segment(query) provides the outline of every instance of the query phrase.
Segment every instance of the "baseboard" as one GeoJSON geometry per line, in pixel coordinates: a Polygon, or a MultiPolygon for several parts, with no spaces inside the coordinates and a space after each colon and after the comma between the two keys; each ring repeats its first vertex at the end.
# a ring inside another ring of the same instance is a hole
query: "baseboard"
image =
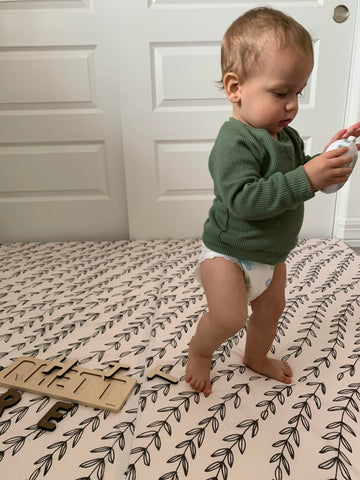
{"type": "Polygon", "coordinates": [[[342,240],[350,246],[356,247],[360,246],[360,218],[349,219],[338,217],[335,222],[334,226],[333,237],[342,240]]]}

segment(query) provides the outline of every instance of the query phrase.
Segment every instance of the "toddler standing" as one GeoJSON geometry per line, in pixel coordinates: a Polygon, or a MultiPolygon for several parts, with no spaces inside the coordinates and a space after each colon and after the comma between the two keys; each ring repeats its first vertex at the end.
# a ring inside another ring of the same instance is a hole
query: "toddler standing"
{"type": "MultiPolygon", "coordinates": [[[[305,87],[313,68],[313,50],[311,36],[298,22],[278,10],[262,7],[248,11],[234,22],[225,33],[221,54],[222,82],[226,95],[233,107],[232,116],[221,128],[209,158],[209,168],[214,184],[215,198],[204,226],[203,243],[199,266],[209,310],[199,321],[196,333],[190,343],[185,379],[195,391],[211,394],[210,370],[213,352],[228,338],[236,334],[246,323],[248,315],[247,302],[251,305],[252,314],[248,320],[244,364],[259,373],[287,384],[292,382],[292,370],[288,363],[268,356],[285,303],[286,256],[296,246],[304,215],[304,202],[314,197],[316,191],[330,185],[345,182],[353,170],[347,167],[353,157],[343,155],[349,148],[343,147],[312,157],[305,155],[303,142],[296,130],[289,126],[298,112],[298,98],[305,87]]],[[[360,135],[360,123],[336,133],[329,143],[341,138],[360,135]]]]}

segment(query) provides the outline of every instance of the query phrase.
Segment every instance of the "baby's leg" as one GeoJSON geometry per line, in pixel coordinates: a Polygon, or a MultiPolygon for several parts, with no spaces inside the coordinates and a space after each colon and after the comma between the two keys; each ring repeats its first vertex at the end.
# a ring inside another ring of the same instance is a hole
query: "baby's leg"
{"type": "Polygon", "coordinates": [[[247,329],[247,335],[244,362],[246,366],[257,372],[287,384],[291,383],[292,379],[292,370],[286,362],[266,356],[274,339],[278,324],[278,321],[285,307],[285,296],[286,268],[285,263],[280,263],[275,266],[273,278],[269,286],[261,295],[251,302],[252,314],[248,322],[247,329]]]}
{"type": "Polygon", "coordinates": [[[207,394],[211,394],[210,372],[213,352],[228,338],[236,334],[243,326],[247,319],[247,304],[244,274],[240,267],[234,263],[222,258],[216,258],[204,260],[201,265],[202,282],[205,290],[208,304],[208,312],[199,321],[196,333],[190,342],[188,360],[186,370],[186,380],[196,392],[202,391],[207,394]]]}

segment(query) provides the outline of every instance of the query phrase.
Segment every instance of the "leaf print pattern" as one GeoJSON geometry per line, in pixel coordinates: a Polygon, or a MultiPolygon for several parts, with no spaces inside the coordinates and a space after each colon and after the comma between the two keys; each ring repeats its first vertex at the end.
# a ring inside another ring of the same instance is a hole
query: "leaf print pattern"
{"type": "MultiPolygon", "coordinates": [[[[356,479],[360,468],[356,447],[359,436],[360,385],[358,381],[360,353],[360,258],[341,241],[324,239],[302,240],[287,258],[287,300],[270,353],[289,362],[294,370],[293,383],[288,386],[254,373],[243,365],[246,327],[223,343],[213,355],[211,372],[213,391],[209,397],[190,390],[184,378],[188,346],[199,319],[207,309],[203,287],[193,278],[201,243],[198,239],[162,241],[71,242],[14,244],[0,245],[1,276],[0,281],[0,370],[22,355],[54,360],[64,355],[89,368],[105,371],[112,362],[126,363],[131,367],[125,374],[137,379],[137,385],[121,411],[117,414],[74,404],[51,433],[40,429],[36,424],[57,400],[24,392],[19,403],[3,410],[0,420],[0,474],[14,471],[14,478],[29,480],[64,478],[76,480],[142,480],[146,478],[165,480],[238,480],[239,474],[248,480],[267,478],[274,480],[311,478],[356,479]],[[147,374],[157,365],[180,380],[174,385],[160,378],[147,379],[147,374]]],[[[0,386],[0,397],[8,389],[0,386]]]]}

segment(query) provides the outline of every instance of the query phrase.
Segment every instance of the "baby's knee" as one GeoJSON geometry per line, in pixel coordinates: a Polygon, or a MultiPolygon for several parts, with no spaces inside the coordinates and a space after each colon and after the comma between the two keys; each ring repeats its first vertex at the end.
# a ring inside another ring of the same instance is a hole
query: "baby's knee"
{"type": "Polygon", "coordinates": [[[242,310],[237,312],[231,312],[223,316],[220,322],[218,323],[219,327],[223,332],[223,336],[227,338],[231,337],[237,334],[245,324],[247,320],[247,310],[245,311],[242,310]]]}
{"type": "Polygon", "coordinates": [[[271,302],[269,302],[265,305],[256,305],[256,308],[253,308],[253,312],[257,318],[280,318],[285,308],[286,304],[284,297],[280,297],[275,299],[271,302]]]}
{"type": "Polygon", "coordinates": [[[275,316],[280,317],[282,314],[285,308],[286,304],[285,298],[283,296],[282,298],[278,298],[277,300],[273,302],[272,309],[273,316],[275,316]]]}
{"type": "Polygon", "coordinates": [[[279,300],[276,307],[277,309],[277,313],[279,317],[281,316],[286,306],[286,301],[285,296],[284,296],[279,299],[279,300]]]}

